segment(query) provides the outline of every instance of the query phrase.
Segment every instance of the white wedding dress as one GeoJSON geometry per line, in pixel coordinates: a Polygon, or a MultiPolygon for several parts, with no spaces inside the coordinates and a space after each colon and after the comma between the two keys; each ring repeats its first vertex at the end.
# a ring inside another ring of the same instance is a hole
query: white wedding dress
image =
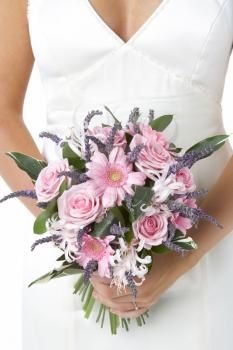
{"type": "MultiPolygon", "coordinates": [[[[104,21],[88,0],[30,0],[28,4],[28,18],[31,42],[34,54],[42,78],[47,104],[47,125],[43,128],[62,136],[67,134],[69,127],[74,125],[78,129],[88,111],[99,108],[104,114],[93,121],[97,124],[103,121],[112,122],[111,118],[104,109],[104,105],[109,106],[118,118],[125,122],[132,108],[138,105],[143,118],[147,118],[149,108],[153,108],[158,116],[164,114],[174,114],[174,120],[165,133],[177,146],[187,148],[200,140],[213,135],[225,133],[222,120],[221,102],[225,78],[233,43],[233,0],[164,0],[137,32],[125,43],[104,21]]],[[[120,329],[117,336],[111,336],[107,318],[103,329],[95,322],[97,309],[89,320],[84,319],[79,296],[71,294],[76,277],[71,276],[27,289],[29,280],[25,281],[24,298],[24,350],[38,350],[119,349],[176,350],[233,350],[232,320],[233,310],[233,232],[226,237],[191,270],[176,281],[161,297],[158,303],[152,308],[146,325],[140,328],[133,322],[129,333],[120,329]]],[[[232,154],[231,145],[227,142],[221,149],[209,158],[199,162],[193,169],[198,187],[210,188],[216,181],[232,154]]],[[[58,254],[51,245],[40,247],[30,256],[29,276],[32,280],[51,269],[58,254]]],[[[43,151],[48,161],[60,156],[54,144],[49,140],[44,140],[43,151]]]]}

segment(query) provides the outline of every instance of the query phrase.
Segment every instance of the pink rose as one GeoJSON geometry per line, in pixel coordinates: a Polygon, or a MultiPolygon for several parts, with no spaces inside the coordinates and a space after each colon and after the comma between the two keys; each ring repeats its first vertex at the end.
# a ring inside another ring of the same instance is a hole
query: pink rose
{"type": "Polygon", "coordinates": [[[130,144],[131,151],[135,147],[140,144],[144,144],[146,146],[141,151],[137,160],[136,164],[139,169],[144,172],[149,176],[150,171],[164,170],[170,164],[174,163],[175,161],[171,154],[160,142],[156,142],[154,137],[150,138],[146,138],[146,137],[142,135],[136,134],[133,138],[130,144]]]}
{"type": "Polygon", "coordinates": [[[65,176],[57,177],[60,172],[63,171],[69,171],[69,164],[67,159],[62,159],[64,160],[53,161],[55,162],[50,162],[46,167],[42,169],[35,183],[35,189],[38,200],[38,201],[43,202],[48,202],[59,194],[59,188],[61,184],[66,177],[65,176]]]}
{"type": "MultiPolygon", "coordinates": [[[[165,136],[163,132],[159,132],[155,130],[154,131],[150,125],[139,122],[138,125],[141,133],[145,138],[149,139],[153,142],[156,143],[160,143],[164,148],[168,149],[170,144],[170,143],[165,136]]],[[[130,127],[125,130],[128,133],[133,136],[136,135],[133,124],[131,122],[127,124],[130,127]]]]}
{"type": "MultiPolygon", "coordinates": [[[[177,229],[179,230],[185,235],[187,230],[191,228],[193,226],[191,220],[188,218],[184,217],[177,212],[173,212],[171,217],[170,219],[177,229]]],[[[191,199],[180,198],[176,200],[176,201],[192,208],[197,208],[196,201],[197,200],[193,198],[191,199]]]]}
{"type": "Polygon", "coordinates": [[[63,193],[58,199],[58,212],[60,219],[63,219],[67,223],[65,227],[83,227],[95,221],[103,215],[103,208],[101,198],[97,196],[96,191],[91,180],[86,182],[78,185],[74,185],[69,189],[63,192],[63,193]]]}
{"type": "MultiPolygon", "coordinates": [[[[176,174],[176,181],[181,182],[185,185],[185,191],[187,192],[191,192],[195,190],[196,188],[196,186],[194,182],[194,178],[192,173],[188,167],[187,167],[180,169],[176,174]]],[[[176,192],[179,193],[181,192],[176,192]]]]}
{"type": "Polygon", "coordinates": [[[167,239],[167,223],[168,225],[167,217],[164,213],[160,213],[158,214],[154,214],[149,216],[145,215],[146,216],[141,217],[136,221],[133,224],[133,228],[134,234],[137,239],[145,241],[144,242],[147,247],[159,245],[164,241],[167,239]]]}

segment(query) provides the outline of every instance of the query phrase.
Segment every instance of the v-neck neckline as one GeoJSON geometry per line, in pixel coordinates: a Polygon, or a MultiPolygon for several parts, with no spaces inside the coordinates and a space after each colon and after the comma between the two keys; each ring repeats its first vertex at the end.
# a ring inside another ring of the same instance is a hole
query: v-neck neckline
{"type": "Polygon", "coordinates": [[[125,41],[109,26],[101,16],[95,9],[89,0],[84,0],[88,7],[92,13],[97,19],[102,26],[112,35],[112,37],[116,39],[122,46],[126,46],[130,44],[134,41],[135,41],[149,24],[161,11],[164,7],[170,0],[162,0],[160,3],[151,14],[145,21],[131,36],[127,41],[125,41]]]}

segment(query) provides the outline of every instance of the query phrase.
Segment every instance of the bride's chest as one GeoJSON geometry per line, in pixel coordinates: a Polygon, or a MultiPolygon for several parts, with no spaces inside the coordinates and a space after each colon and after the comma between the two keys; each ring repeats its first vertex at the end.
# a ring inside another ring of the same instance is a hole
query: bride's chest
{"type": "Polygon", "coordinates": [[[42,74],[46,76],[81,74],[92,66],[97,64],[107,57],[118,51],[119,62],[121,58],[119,53],[127,49],[131,49],[153,61],[159,63],[178,74],[192,76],[200,66],[215,64],[217,70],[225,69],[232,45],[233,39],[233,0],[165,0],[163,5],[146,21],[127,43],[124,43],[91,8],[87,0],[29,0],[28,16],[30,35],[33,52],[42,74]]]}

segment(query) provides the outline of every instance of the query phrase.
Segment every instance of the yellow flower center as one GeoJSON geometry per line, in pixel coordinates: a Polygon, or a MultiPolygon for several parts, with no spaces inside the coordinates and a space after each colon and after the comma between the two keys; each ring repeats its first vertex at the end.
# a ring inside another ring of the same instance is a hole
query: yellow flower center
{"type": "Polygon", "coordinates": [[[90,244],[90,248],[92,252],[97,253],[99,253],[101,251],[102,247],[99,243],[100,242],[91,241],[93,242],[88,243],[90,244]]]}
{"type": "Polygon", "coordinates": [[[109,179],[114,182],[120,181],[122,179],[122,175],[121,172],[117,171],[112,171],[109,175],[109,179]]]}

